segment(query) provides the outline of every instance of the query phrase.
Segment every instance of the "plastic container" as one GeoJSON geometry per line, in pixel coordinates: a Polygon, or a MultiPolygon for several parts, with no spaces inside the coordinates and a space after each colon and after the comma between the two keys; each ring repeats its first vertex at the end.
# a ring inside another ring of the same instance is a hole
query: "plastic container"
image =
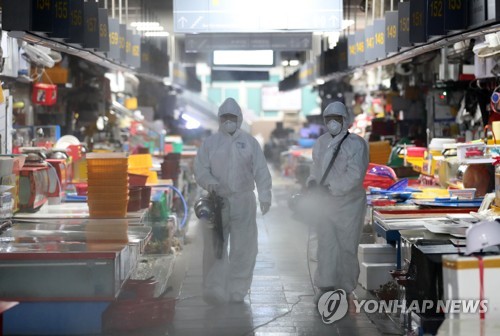
{"type": "Polygon", "coordinates": [[[427,148],[423,147],[408,147],[406,150],[407,153],[407,157],[416,157],[423,158],[425,157],[425,153],[427,150],[427,148]]]}
{"type": "Polygon", "coordinates": [[[129,180],[128,175],[126,178],[110,179],[112,178],[94,179],[89,179],[88,182],[89,187],[92,186],[105,186],[109,187],[116,186],[122,186],[127,187],[129,183],[129,180]]]}
{"type": "Polygon", "coordinates": [[[148,179],[149,175],[143,174],[136,174],[130,173],[128,174],[129,178],[129,185],[132,186],[145,186],[148,179]]]}
{"type": "Polygon", "coordinates": [[[476,188],[468,188],[464,189],[450,189],[449,191],[450,197],[457,197],[460,199],[464,199],[471,200],[475,198],[476,188]]]}
{"type": "Polygon", "coordinates": [[[119,194],[127,194],[128,192],[128,184],[124,184],[126,185],[106,186],[107,185],[88,186],[87,193],[108,193],[116,195],[119,194]]]}
{"type": "Polygon", "coordinates": [[[127,208],[127,212],[135,212],[141,210],[142,202],[141,204],[142,187],[134,186],[136,187],[130,187],[129,190],[129,200],[127,208]]]}
{"type": "Polygon", "coordinates": [[[89,199],[88,202],[89,210],[89,214],[91,218],[125,218],[127,213],[127,208],[128,200],[127,198],[124,200],[115,200],[111,199],[106,201],[102,200],[93,200],[89,199]]]}
{"type": "Polygon", "coordinates": [[[86,196],[88,193],[88,184],[86,183],[75,183],[74,185],[78,196],[86,196]]]}
{"type": "Polygon", "coordinates": [[[96,180],[109,179],[124,179],[128,177],[128,173],[127,170],[107,171],[97,172],[88,170],[88,179],[96,180]]]}
{"type": "Polygon", "coordinates": [[[152,188],[149,186],[144,186],[142,187],[141,198],[141,209],[145,209],[149,208],[150,205],[151,193],[152,188]]]}
{"type": "Polygon", "coordinates": [[[153,163],[152,156],[151,154],[133,154],[135,155],[130,155],[128,159],[128,165],[129,169],[146,168],[150,169],[149,168],[153,167],[153,163]]]}

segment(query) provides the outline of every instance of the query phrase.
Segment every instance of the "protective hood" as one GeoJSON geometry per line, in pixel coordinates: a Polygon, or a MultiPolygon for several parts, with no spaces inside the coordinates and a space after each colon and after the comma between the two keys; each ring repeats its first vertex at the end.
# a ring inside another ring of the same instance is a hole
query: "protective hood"
{"type": "Polygon", "coordinates": [[[334,115],[342,116],[343,119],[342,128],[341,134],[346,132],[350,127],[353,121],[353,118],[352,113],[349,112],[344,104],[340,102],[333,102],[328,105],[325,109],[323,113],[323,117],[334,115]]]}
{"type": "Polygon", "coordinates": [[[241,107],[239,105],[233,98],[227,98],[220,106],[218,112],[218,117],[219,117],[225,114],[229,114],[237,116],[237,128],[240,129],[243,119],[241,107]]]}

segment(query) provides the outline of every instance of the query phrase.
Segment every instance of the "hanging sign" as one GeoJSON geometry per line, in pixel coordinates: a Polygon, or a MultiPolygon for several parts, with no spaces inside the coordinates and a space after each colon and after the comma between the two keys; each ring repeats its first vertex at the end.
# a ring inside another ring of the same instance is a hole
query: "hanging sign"
{"type": "Polygon", "coordinates": [[[444,25],[445,19],[445,12],[446,0],[428,0],[427,7],[427,34],[430,38],[430,36],[440,36],[445,35],[445,29],[444,25]]]}
{"type": "Polygon", "coordinates": [[[109,19],[108,23],[109,39],[109,48],[108,57],[114,60],[115,60],[119,61],[121,56],[120,54],[119,39],[119,35],[120,27],[118,19],[110,18],[109,19]]]}
{"type": "Polygon", "coordinates": [[[427,23],[427,15],[426,0],[410,0],[410,43],[427,43],[427,33],[426,29],[427,23]]]}
{"type": "Polygon", "coordinates": [[[382,59],[386,57],[385,46],[385,40],[386,20],[384,19],[376,19],[374,23],[374,34],[375,40],[374,59],[382,59]]]}
{"type": "Polygon", "coordinates": [[[350,34],[348,37],[348,67],[352,68],[353,67],[358,66],[358,62],[356,46],[356,38],[355,34],[350,34]]]}
{"type": "Polygon", "coordinates": [[[94,1],[89,1],[84,3],[84,13],[83,17],[84,21],[84,30],[83,28],[84,36],[84,40],[83,47],[86,48],[95,49],[99,48],[99,41],[100,43],[99,34],[99,13],[98,3],[94,1]]]}
{"type": "Polygon", "coordinates": [[[399,43],[398,36],[399,15],[399,11],[389,11],[384,15],[386,16],[385,23],[385,37],[384,35],[385,43],[385,54],[387,55],[393,53],[398,52],[399,43]]]}
{"type": "Polygon", "coordinates": [[[367,26],[365,29],[365,62],[370,62],[376,60],[375,49],[375,43],[374,26],[370,25],[372,26],[367,26]]]}
{"type": "Polygon", "coordinates": [[[364,31],[359,31],[355,33],[356,47],[356,52],[357,64],[360,65],[364,65],[365,63],[365,36],[364,31]]]}
{"type": "Polygon", "coordinates": [[[407,47],[411,47],[410,36],[410,2],[400,2],[398,8],[398,47],[401,48],[407,47]]]}
{"type": "Polygon", "coordinates": [[[98,26],[99,34],[99,51],[103,52],[107,52],[110,50],[109,31],[108,13],[107,9],[101,8],[99,8],[98,15],[99,22],[98,20],[99,28],[98,26]]]}
{"type": "Polygon", "coordinates": [[[467,0],[444,0],[445,4],[444,13],[444,22],[445,30],[448,31],[461,30],[466,29],[468,25],[467,8],[467,0]]]}
{"type": "Polygon", "coordinates": [[[68,42],[71,43],[83,44],[84,40],[84,0],[71,0],[71,10],[69,14],[70,27],[69,30],[69,37],[68,42]]]}

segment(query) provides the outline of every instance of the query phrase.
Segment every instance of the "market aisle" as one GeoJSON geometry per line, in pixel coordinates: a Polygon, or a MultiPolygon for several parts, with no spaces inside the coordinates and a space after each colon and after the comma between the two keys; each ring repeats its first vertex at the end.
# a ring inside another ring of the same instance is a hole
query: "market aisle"
{"type": "Polygon", "coordinates": [[[291,181],[274,178],[274,201],[272,209],[265,217],[258,215],[259,237],[259,252],[251,292],[244,304],[230,304],[220,307],[213,307],[204,303],[200,296],[202,276],[201,260],[202,256],[201,231],[193,222],[190,231],[192,243],[186,246],[185,255],[189,260],[185,279],[179,296],[184,299],[177,304],[174,323],[169,328],[168,335],[175,336],[200,335],[236,336],[241,335],[358,335],[374,336],[382,335],[365,314],[350,314],[334,325],[324,325],[320,318],[312,298],[313,291],[311,287],[307,264],[307,244],[308,230],[306,226],[292,219],[287,204],[287,199],[294,187],[291,181]],[[293,307],[292,312],[264,326],[260,326],[289,311],[293,307]],[[299,300],[300,295],[306,295],[299,300]]]}

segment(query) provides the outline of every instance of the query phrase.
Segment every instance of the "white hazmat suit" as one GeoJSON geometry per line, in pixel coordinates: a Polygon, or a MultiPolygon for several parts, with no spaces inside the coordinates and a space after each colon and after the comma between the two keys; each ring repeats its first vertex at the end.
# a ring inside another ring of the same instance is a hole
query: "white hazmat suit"
{"type": "MultiPolygon", "coordinates": [[[[328,188],[327,197],[322,197],[318,206],[321,211],[317,219],[317,226],[318,248],[317,253],[318,265],[314,279],[316,287],[343,289],[348,293],[355,289],[358,281],[359,267],[357,253],[366,211],[366,194],[363,186],[363,182],[369,161],[368,146],[365,140],[356,134],[349,134],[342,144],[338,155],[324,183],[328,188]]],[[[344,104],[337,102],[327,105],[323,117],[335,115],[343,117],[341,132],[334,136],[328,132],[318,139],[313,148],[313,165],[308,184],[314,181],[319,184],[340,141],[345,136],[352,121],[352,117],[347,110],[344,104]]]]}
{"type": "Polygon", "coordinates": [[[225,242],[222,259],[215,259],[214,255],[211,250],[210,241],[205,233],[204,259],[203,268],[204,281],[203,286],[205,300],[214,303],[223,303],[229,301],[242,302],[250,288],[258,250],[257,243],[256,202],[254,191],[256,184],[260,204],[270,205],[271,197],[272,179],[262,150],[255,138],[240,129],[242,121],[242,110],[234,99],[228,98],[220,107],[218,112],[219,117],[225,114],[237,115],[237,129],[232,135],[226,131],[222,124],[217,133],[207,138],[199,149],[194,164],[195,177],[198,184],[205,190],[214,189],[217,195],[223,197],[222,218],[225,242]],[[229,257],[227,253],[228,238],[230,245],[229,257]]]}

